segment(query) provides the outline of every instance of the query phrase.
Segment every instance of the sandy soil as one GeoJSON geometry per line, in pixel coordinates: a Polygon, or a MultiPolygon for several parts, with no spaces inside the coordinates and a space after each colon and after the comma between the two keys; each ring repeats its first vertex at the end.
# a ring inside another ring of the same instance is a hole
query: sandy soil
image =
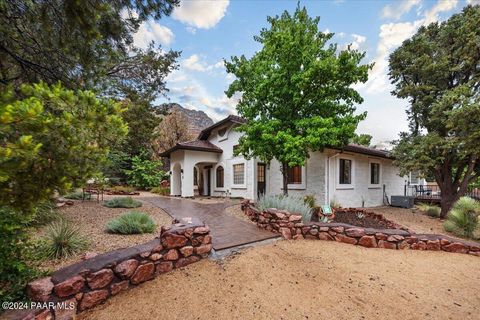
{"type": "MultiPolygon", "coordinates": [[[[90,240],[90,246],[88,252],[100,253],[144,243],[149,241],[159,234],[162,225],[170,225],[172,221],[171,217],[161,209],[144,202],[141,207],[133,209],[119,208],[108,208],[95,201],[75,201],[75,205],[64,207],[59,210],[61,214],[79,228],[80,232],[90,240]],[[122,235],[110,234],[105,231],[106,222],[130,210],[136,210],[147,213],[154,220],[157,225],[156,233],[135,235],[122,235]]],[[[56,270],[62,267],[79,261],[83,255],[59,261],[46,261],[41,264],[42,268],[56,270]]],[[[44,233],[45,228],[42,228],[37,235],[39,237],[44,233]]],[[[109,196],[104,199],[112,198],[114,196],[109,196]]]]}
{"type": "Polygon", "coordinates": [[[429,233],[442,234],[454,236],[444,230],[443,225],[444,220],[439,219],[430,217],[421,211],[417,209],[408,209],[385,206],[381,207],[377,207],[367,208],[377,213],[383,214],[387,219],[391,220],[416,232],[417,233],[429,233]]]}
{"type": "Polygon", "coordinates": [[[291,319],[478,319],[480,271],[479,258],[470,255],[435,252],[404,251],[372,249],[325,241],[280,241],[275,243],[246,250],[237,255],[222,261],[205,260],[162,276],[131,290],[122,293],[93,310],[79,315],[81,319],[291,319]]]}

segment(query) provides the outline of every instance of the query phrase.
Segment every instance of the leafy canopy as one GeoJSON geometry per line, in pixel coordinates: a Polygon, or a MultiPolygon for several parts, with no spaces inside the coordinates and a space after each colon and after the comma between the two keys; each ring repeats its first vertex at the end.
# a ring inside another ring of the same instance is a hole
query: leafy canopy
{"type": "Polygon", "coordinates": [[[23,85],[16,96],[12,88],[0,92],[0,168],[0,204],[27,210],[39,201],[49,198],[55,190],[63,193],[74,185],[82,183],[98,171],[99,167],[105,159],[109,146],[113,141],[126,134],[127,128],[121,118],[122,109],[119,104],[107,99],[98,99],[92,92],[86,91],[73,92],[58,85],[51,86],[42,83],[33,85],[23,85]]]}
{"type": "Polygon", "coordinates": [[[400,98],[408,99],[410,104],[408,111],[411,132],[402,133],[395,149],[396,162],[404,174],[417,169],[425,176],[433,176],[441,189],[442,195],[442,212],[440,216],[445,217],[452,204],[466,192],[469,183],[474,182],[480,174],[480,77],[480,6],[467,6],[461,13],[454,15],[444,23],[433,23],[426,27],[422,27],[412,38],[405,41],[390,57],[390,77],[395,87],[393,94],[400,98]]]}
{"type": "Polygon", "coordinates": [[[318,31],[319,18],[310,18],[306,9],[298,6],[293,16],[286,11],[280,16],[268,17],[269,28],[263,28],[254,39],[262,45],[262,49],[248,59],[244,56],[232,57],[230,62],[225,63],[227,71],[236,77],[226,92],[227,96],[241,95],[237,108],[238,114],[248,120],[247,124],[240,126],[239,130],[245,133],[240,140],[238,152],[247,157],[258,157],[266,162],[275,158],[288,166],[303,165],[310,151],[320,150],[328,146],[343,146],[352,137],[359,121],[365,118],[365,112],[356,116],[354,104],[360,103],[364,100],[351,85],[360,82],[366,82],[371,65],[359,65],[365,54],[352,49],[338,50],[337,44],[327,44],[334,34],[318,31]]]}
{"type": "Polygon", "coordinates": [[[171,13],[178,0],[156,0],[150,1],[132,0],[102,0],[80,1],[58,0],[28,1],[0,0],[0,84],[17,86],[23,83],[33,83],[41,81],[51,84],[61,81],[64,86],[71,89],[87,89],[115,96],[125,96],[133,92],[152,99],[166,90],[164,77],[176,67],[175,60],[181,53],[173,51],[164,52],[153,43],[146,49],[136,47],[133,42],[133,36],[139,29],[141,23],[151,18],[158,19],[171,13]]]}

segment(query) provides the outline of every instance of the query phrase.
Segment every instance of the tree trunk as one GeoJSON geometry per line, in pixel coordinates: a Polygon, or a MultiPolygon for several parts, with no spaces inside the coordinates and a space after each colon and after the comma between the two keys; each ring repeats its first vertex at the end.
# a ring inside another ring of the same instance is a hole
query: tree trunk
{"type": "Polygon", "coordinates": [[[441,201],[441,207],[440,218],[445,219],[451,209],[453,205],[460,197],[458,193],[454,191],[449,193],[450,194],[445,194],[442,190],[441,201]]]}
{"type": "Polygon", "coordinates": [[[281,172],[282,172],[283,182],[283,194],[286,196],[288,196],[288,164],[286,163],[282,163],[281,172]]]}

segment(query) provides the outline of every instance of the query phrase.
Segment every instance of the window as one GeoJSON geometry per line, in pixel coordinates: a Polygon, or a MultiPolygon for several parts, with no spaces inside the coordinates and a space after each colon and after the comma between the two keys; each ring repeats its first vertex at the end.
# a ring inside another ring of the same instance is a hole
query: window
{"type": "Polygon", "coordinates": [[[227,129],[228,128],[221,128],[223,129],[219,129],[218,132],[218,136],[220,137],[224,137],[226,133],[227,129]]]}
{"type": "Polygon", "coordinates": [[[380,184],[380,164],[378,163],[372,163],[374,162],[370,163],[370,184],[372,185],[376,185],[380,184]]]}
{"type": "Polygon", "coordinates": [[[302,167],[300,166],[296,166],[294,167],[289,167],[288,170],[288,184],[302,184],[302,167]]]}
{"type": "Polygon", "coordinates": [[[244,163],[240,163],[242,164],[234,164],[233,167],[233,184],[237,185],[241,185],[245,184],[245,167],[244,163]]]}
{"type": "Polygon", "coordinates": [[[194,167],[193,172],[193,177],[194,183],[193,181],[194,186],[198,186],[198,174],[197,169],[198,168],[194,167]]]}
{"type": "Polygon", "coordinates": [[[233,153],[235,156],[235,152],[238,151],[239,147],[238,143],[237,145],[234,145],[233,148],[233,153]]]}
{"type": "Polygon", "coordinates": [[[216,187],[221,188],[225,187],[224,186],[224,169],[222,166],[218,166],[216,170],[216,187]]]}
{"type": "Polygon", "coordinates": [[[340,159],[339,162],[339,183],[342,184],[352,184],[352,160],[346,159],[340,159]]]}

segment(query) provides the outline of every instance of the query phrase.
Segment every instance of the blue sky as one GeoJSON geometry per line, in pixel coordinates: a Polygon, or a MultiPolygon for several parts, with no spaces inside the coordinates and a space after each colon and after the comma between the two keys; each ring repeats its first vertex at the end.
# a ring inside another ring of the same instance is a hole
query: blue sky
{"type": "MultiPolygon", "coordinates": [[[[253,39],[260,29],[267,26],[266,16],[280,15],[284,10],[294,11],[298,1],[277,0],[279,1],[243,0],[222,1],[183,0],[180,7],[176,9],[170,17],[144,23],[134,38],[136,45],[145,46],[151,41],[161,44],[163,48],[183,51],[179,60],[180,68],[167,78],[167,85],[170,90],[166,98],[158,98],[158,103],[167,101],[179,103],[185,107],[205,111],[213,120],[219,120],[235,111],[236,98],[228,99],[224,93],[233,78],[225,72],[222,59],[244,54],[248,57],[261,48],[253,39]]],[[[306,6],[311,16],[320,16],[319,29],[335,33],[333,40],[341,47],[350,44],[366,53],[365,62],[375,62],[375,67],[370,73],[367,84],[356,86],[366,101],[357,107],[357,111],[368,111],[367,119],[360,124],[357,132],[373,134],[375,144],[396,138],[399,132],[407,129],[405,110],[407,105],[407,101],[396,99],[389,94],[392,89],[387,77],[388,55],[421,26],[436,21],[441,21],[458,12],[468,3],[480,4],[480,0],[421,0],[371,1],[325,0],[323,1],[301,1],[301,6],[306,6]]]]}

